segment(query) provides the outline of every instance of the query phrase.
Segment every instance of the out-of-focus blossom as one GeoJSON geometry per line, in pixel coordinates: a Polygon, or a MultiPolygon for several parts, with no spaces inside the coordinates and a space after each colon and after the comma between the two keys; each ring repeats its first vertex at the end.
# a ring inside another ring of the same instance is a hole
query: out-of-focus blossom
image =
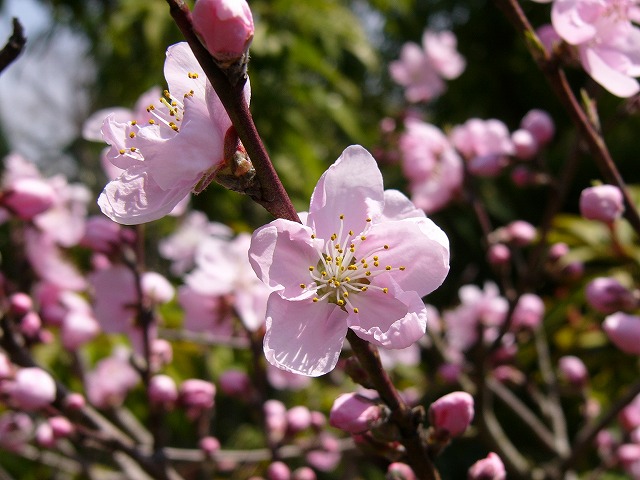
{"type": "Polygon", "coordinates": [[[631,291],[624,286],[616,279],[612,277],[597,277],[589,282],[585,289],[585,299],[590,306],[602,313],[611,314],[620,311],[627,311],[632,309],[638,305],[638,300],[631,291]]]}
{"type": "MultiPolygon", "coordinates": [[[[112,163],[125,171],[116,179],[111,181],[104,189],[98,201],[103,213],[118,223],[139,224],[160,218],[168,213],[193,190],[201,191],[211,179],[216,170],[224,164],[224,141],[231,122],[225,110],[187,44],[183,42],[169,47],[165,64],[165,76],[170,87],[162,98],[147,107],[153,116],[147,123],[140,123],[136,119],[126,123],[118,122],[111,114],[105,121],[102,128],[103,137],[112,147],[106,155],[112,163]]],[[[249,101],[250,89],[248,81],[245,87],[245,96],[249,101]]]]}
{"type": "Polygon", "coordinates": [[[186,380],[181,384],[179,391],[179,399],[181,404],[185,407],[187,414],[191,419],[195,419],[204,411],[213,408],[216,388],[213,383],[203,380],[194,378],[186,380]]]}
{"type": "Polygon", "coordinates": [[[600,221],[604,223],[610,224],[622,216],[624,209],[624,201],[622,193],[617,186],[609,185],[597,185],[597,186],[586,188],[581,192],[579,204],[581,215],[587,219],[600,221]]]}
{"type": "Polygon", "coordinates": [[[466,392],[458,391],[447,394],[432,403],[429,408],[429,416],[431,424],[435,431],[434,433],[436,437],[449,439],[450,438],[460,436],[466,431],[474,417],[474,401],[472,396],[466,392]]]}
{"type": "Polygon", "coordinates": [[[561,375],[571,384],[580,388],[584,387],[588,381],[588,372],[584,363],[579,357],[568,355],[560,358],[558,362],[558,368],[561,375]]]}
{"type": "Polygon", "coordinates": [[[461,188],[463,177],[463,165],[462,160],[450,143],[444,133],[436,127],[416,119],[408,118],[405,123],[405,130],[399,140],[403,172],[408,179],[411,198],[415,205],[428,213],[433,213],[446,206],[461,188]]]}
{"type": "Polygon", "coordinates": [[[427,29],[423,34],[422,41],[422,47],[412,42],[404,44],[400,53],[400,59],[393,62],[389,65],[389,72],[394,81],[405,88],[405,97],[410,102],[428,101],[442,94],[446,88],[445,80],[455,79],[463,72],[466,65],[465,59],[457,52],[457,39],[451,31],[434,32],[427,29]]]}
{"type": "Polygon", "coordinates": [[[271,463],[267,469],[266,475],[268,480],[291,480],[291,472],[288,466],[284,462],[276,461],[271,463]]]}
{"type": "Polygon", "coordinates": [[[486,458],[479,460],[471,466],[468,472],[468,480],[506,480],[506,471],[503,462],[497,454],[490,452],[486,458]]]}
{"type": "Polygon", "coordinates": [[[477,118],[468,119],[464,124],[455,126],[450,133],[450,140],[455,147],[465,158],[470,172],[477,175],[492,177],[498,175],[507,164],[508,158],[516,152],[508,129],[502,121],[495,119],[484,120],[477,118]]]}
{"type": "Polygon", "coordinates": [[[34,426],[30,416],[26,413],[19,411],[6,411],[0,415],[0,448],[10,451],[18,451],[29,442],[34,432],[34,426]]]}
{"type": "Polygon", "coordinates": [[[172,406],[178,398],[178,389],[176,383],[171,377],[161,374],[152,376],[149,382],[148,391],[149,401],[154,405],[159,405],[167,408],[172,406]]]}
{"type": "Polygon", "coordinates": [[[497,243],[490,246],[487,252],[487,258],[490,263],[495,266],[504,265],[508,264],[511,259],[511,250],[505,245],[501,243],[497,243]]]}
{"type": "Polygon", "coordinates": [[[96,364],[95,368],[87,373],[86,378],[86,392],[88,400],[97,408],[107,408],[120,406],[124,401],[129,391],[138,384],[140,379],[138,374],[129,361],[129,352],[124,349],[118,349],[112,355],[101,360],[96,364]]]}
{"type": "Polygon", "coordinates": [[[281,390],[300,390],[307,387],[312,380],[308,377],[299,375],[276,367],[268,363],[267,368],[267,378],[270,384],[275,388],[281,390]]]}
{"type": "Polygon", "coordinates": [[[521,160],[531,160],[538,152],[539,146],[533,134],[529,130],[519,129],[511,133],[511,138],[514,148],[514,155],[521,160]]]}
{"type": "Polygon", "coordinates": [[[319,435],[320,448],[309,451],[306,455],[306,459],[309,465],[322,472],[328,472],[334,470],[338,464],[341,458],[341,454],[339,442],[333,435],[324,432],[319,435]]]}
{"type": "Polygon", "coordinates": [[[218,379],[217,383],[221,391],[227,395],[237,397],[242,399],[246,399],[250,398],[252,387],[251,380],[247,373],[241,370],[233,369],[228,369],[223,372],[218,379]]]}
{"type": "Polygon", "coordinates": [[[542,146],[550,142],[555,134],[555,124],[551,116],[546,111],[539,109],[532,109],[523,117],[520,124],[520,128],[529,132],[533,137],[538,146],[542,146]]]}
{"type": "Polygon", "coordinates": [[[617,312],[606,317],[603,323],[603,328],[610,340],[620,349],[624,352],[629,354],[640,355],[640,317],[635,315],[631,315],[621,312],[617,312]]]}
{"type": "Polygon", "coordinates": [[[269,298],[264,349],[268,361],[283,369],[310,376],[322,375],[332,370],[336,365],[348,327],[364,340],[385,348],[405,348],[420,338],[426,330],[426,309],[421,298],[436,289],[443,281],[449,270],[449,245],[447,235],[398,191],[384,192],[381,174],[373,157],[362,147],[352,146],[323,174],[314,191],[308,215],[304,215],[305,225],[280,218],[254,232],[249,255],[254,271],[274,291],[269,298]]]}
{"type": "Polygon", "coordinates": [[[383,409],[378,403],[374,402],[363,396],[356,393],[347,393],[339,396],[334,402],[329,415],[329,422],[332,426],[353,434],[358,434],[363,433],[380,423],[383,418],[383,409]]]}
{"type": "Polygon", "coordinates": [[[206,436],[201,438],[199,442],[199,448],[208,455],[211,455],[215,453],[220,450],[221,446],[220,442],[217,438],[210,436],[206,436]]]}
{"type": "Polygon", "coordinates": [[[54,189],[44,180],[35,178],[22,178],[14,182],[9,188],[4,190],[0,196],[0,205],[8,210],[22,220],[30,220],[37,215],[43,213],[54,205],[56,196],[54,189]]]}
{"type": "Polygon", "coordinates": [[[386,480],[416,480],[415,474],[409,465],[401,462],[392,462],[387,468],[386,480]]]}
{"type": "Polygon", "coordinates": [[[212,237],[202,240],[198,246],[195,258],[196,268],[184,278],[186,285],[193,291],[206,297],[224,297],[238,315],[247,329],[253,332],[263,325],[267,308],[267,300],[271,291],[267,286],[256,277],[248,258],[248,253],[251,242],[251,236],[247,234],[241,234],[231,240],[227,240],[212,237]]]}
{"type": "Polygon", "coordinates": [[[316,480],[317,477],[314,471],[309,467],[304,466],[296,469],[292,472],[292,480],[316,480]]]}
{"type": "Polygon", "coordinates": [[[293,407],[286,412],[286,415],[289,433],[295,433],[303,431],[311,426],[311,412],[306,406],[302,405],[298,405],[293,407]]]}
{"type": "Polygon", "coordinates": [[[194,29],[208,50],[220,63],[232,63],[241,59],[247,52],[254,35],[254,23],[250,8],[246,0],[197,0],[192,12],[193,24],[194,29]]]}
{"type": "Polygon", "coordinates": [[[187,285],[183,285],[178,290],[178,301],[184,311],[184,317],[183,328],[189,331],[198,332],[204,332],[223,337],[231,337],[234,332],[234,326],[232,320],[232,311],[228,302],[224,297],[207,295],[199,293],[187,285]]]}
{"type": "Polygon", "coordinates": [[[530,293],[526,293],[520,296],[512,314],[512,328],[517,329],[526,329],[533,330],[541,324],[545,311],[545,306],[543,301],[538,295],[530,293]]]}
{"type": "Polygon", "coordinates": [[[56,394],[56,385],[54,380],[49,373],[38,367],[21,368],[17,371],[13,380],[3,387],[10,398],[10,402],[18,408],[28,411],[37,410],[50,404],[55,400],[56,394]]]}
{"type": "Polygon", "coordinates": [[[552,7],[551,18],[553,27],[562,39],[577,48],[581,64],[587,73],[597,82],[613,94],[620,97],[630,97],[640,91],[640,85],[634,77],[640,76],[640,29],[631,22],[640,20],[639,9],[634,0],[609,0],[595,1],[573,0],[555,0],[552,7]]]}
{"type": "Polygon", "coordinates": [[[206,215],[202,212],[194,210],[190,212],[183,218],[178,226],[170,236],[160,240],[158,248],[161,255],[172,262],[171,266],[171,270],[173,274],[180,276],[184,274],[194,266],[194,261],[197,249],[200,243],[210,236],[224,238],[230,238],[233,233],[230,228],[222,224],[209,221],[206,215]]]}
{"type": "Polygon", "coordinates": [[[287,429],[286,407],[281,401],[274,399],[269,399],[264,403],[263,408],[268,438],[271,442],[278,443],[283,439],[287,429]]]}

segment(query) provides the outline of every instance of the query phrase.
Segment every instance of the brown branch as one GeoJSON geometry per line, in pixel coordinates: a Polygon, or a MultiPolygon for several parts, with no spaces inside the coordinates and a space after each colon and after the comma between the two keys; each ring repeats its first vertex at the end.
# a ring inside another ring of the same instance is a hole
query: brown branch
{"type": "Polygon", "coordinates": [[[207,50],[202,44],[193,30],[190,10],[183,0],[166,0],[170,7],[170,13],[189,45],[226,110],[252,162],[256,172],[256,178],[260,187],[260,193],[256,195],[251,195],[252,199],[263,206],[266,210],[277,218],[281,218],[299,222],[297,213],[275,170],[260,136],[257,130],[243,93],[245,82],[241,81],[236,85],[232,84],[207,50]]]}
{"type": "Polygon", "coordinates": [[[0,72],[4,71],[20,54],[23,50],[26,43],[26,39],[22,25],[17,18],[13,18],[13,32],[6,44],[0,52],[0,72]]]}

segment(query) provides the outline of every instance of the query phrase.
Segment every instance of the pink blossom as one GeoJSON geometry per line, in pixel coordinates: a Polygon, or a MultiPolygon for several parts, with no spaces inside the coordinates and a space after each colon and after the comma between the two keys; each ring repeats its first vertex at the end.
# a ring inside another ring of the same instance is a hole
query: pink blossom
{"type": "Polygon", "coordinates": [[[154,375],[149,381],[148,392],[149,400],[152,404],[170,407],[178,398],[178,390],[175,382],[170,376],[160,374],[158,375],[154,375]]]}
{"type": "Polygon", "coordinates": [[[276,461],[271,463],[267,469],[266,475],[268,480],[291,480],[291,473],[289,468],[284,462],[276,461]]]}
{"type": "Polygon", "coordinates": [[[121,405],[129,391],[139,382],[139,375],[129,362],[129,353],[123,349],[118,349],[109,357],[103,359],[98,362],[93,370],[87,373],[86,378],[86,393],[89,400],[92,404],[98,408],[103,408],[116,407],[121,405]]]}
{"type": "Polygon", "coordinates": [[[634,77],[640,76],[640,29],[630,21],[638,19],[638,8],[633,0],[554,0],[551,17],[553,26],[560,37],[568,43],[576,46],[583,68],[593,79],[616,96],[629,97],[640,91],[640,86],[634,77]]]}
{"type": "Polygon", "coordinates": [[[251,11],[246,0],[198,0],[195,5],[192,14],[194,30],[198,34],[209,51],[216,59],[222,62],[232,62],[241,58],[247,51],[254,35],[254,24],[251,11]]]}
{"type": "Polygon", "coordinates": [[[234,332],[231,309],[226,299],[221,296],[212,296],[199,293],[189,286],[184,285],[178,288],[178,301],[184,311],[184,317],[183,328],[189,331],[198,332],[206,332],[215,335],[225,337],[231,337],[234,332]]]}
{"type": "Polygon", "coordinates": [[[322,375],[332,370],[336,365],[348,327],[364,340],[385,348],[405,348],[420,338],[426,330],[426,309],[421,298],[436,289],[443,281],[449,270],[449,246],[446,234],[399,192],[384,192],[380,172],[373,157],[361,147],[353,146],[346,149],[338,160],[321,177],[312,196],[308,215],[304,215],[305,225],[280,218],[254,232],[249,253],[251,263],[258,276],[274,291],[268,301],[264,352],[269,362],[283,369],[310,376],[322,375]]]}
{"type": "Polygon", "coordinates": [[[213,408],[214,402],[214,397],[217,389],[213,383],[199,379],[187,379],[181,385],[179,391],[181,404],[186,408],[189,416],[193,418],[200,414],[204,410],[213,408]]]}
{"type": "Polygon", "coordinates": [[[522,129],[527,131],[531,134],[538,145],[545,145],[552,139],[555,133],[555,125],[553,119],[546,111],[539,109],[531,109],[522,119],[520,125],[522,129]]]}
{"type": "MultiPolygon", "coordinates": [[[[148,107],[155,117],[145,124],[134,120],[127,123],[118,122],[111,114],[105,121],[102,129],[103,137],[112,146],[107,155],[112,163],[125,171],[106,186],[98,201],[103,213],[118,223],[137,224],[155,220],[167,214],[194,189],[200,190],[205,187],[212,174],[224,161],[224,138],[231,125],[230,119],[187,44],[183,42],[169,47],[165,64],[165,74],[169,87],[163,98],[148,107]]],[[[248,103],[250,89],[247,81],[245,95],[248,103]]]]}
{"type": "Polygon", "coordinates": [[[28,443],[34,431],[34,426],[30,416],[24,412],[12,411],[6,411],[0,415],[0,448],[10,451],[19,451],[22,447],[28,443]]]}
{"type": "Polygon", "coordinates": [[[10,188],[5,190],[0,197],[0,204],[18,217],[23,220],[30,220],[35,216],[42,213],[51,208],[55,201],[55,191],[44,179],[30,178],[22,178],[15,181],[10,188]]]}
{"type": "Polygon", "coordinates": [[[252,390],[251,380],[247,373],[241,370],[233,369],[227,369],[220,376],[217,383],[221,391],[228,395],[246,399],[250,397],[252,390]]]}
{"type": "Polygon", "coordinates": [[[21,409],[26,411],[37,410],[50,404],[55,400],[56,394],[56,385],[54,380],[49,373],[40,368],[34,367],[18,369],[14,378],[5,388],[10,398],[10,402],[21,409]]]}
{"type": "Polygon", "coordinates": [[[457,52],[457,41],[455,36],[451,31],[434,32],[427,30],[423,33],[422,42],[422,47],[410,41],[403,46],[400,53],[400,59],[393,62],[389,65],[389,72],[394,81],[405,88],[405,97],[410,102],[428,101],[442,94],[446,88],[443,79],[453,79],[458,77],[463,71],[466,65],[464,58],[457,52]]]}
{"type": "Polygon", "coordinates": [[[584,387],[588,381],[588,371],[581,359],[575,356],[568,355],[560,358],[558,362],[558,368],[562,376],[570,383],[578,387],[584,387]]]}
{"type": "Polygon", "coordinates": [[[503,463],[498,455],[490,451],[486,458],[479,460],[470,467],[468,474],[468,480],[507,480],[506,471],[503,463]]]}
{"type": "Polygon", "coordinates": [[[399,462],[394,462],[388,465],[387,472],[387,480],[416,480],[415,474],[409,465],[399,462]]]}
{"type": "Polygon", "coordinates": [[[512,327],[515,329],[534,329],[538,327],[542,321],[545,311],[545,306],[543,301],[538,295],[530,293],[525,293],[519,298],[512,315],[512,327]]]}
{"type": "Polygon", "coordinates": [[[622,192],[617,186],[611,185],[598,185],[584,189],[581,193],[579,203],[581,215],[586,219],[599,221],[609,224],[621,217],[624,211],[624,200],[622,192]]]}
{"type": "Polygon", "coordinates": [[[434,427],[436,436],[443,436],[447,438],[459,436],[463,434],[469,426],[474,416],[474,401],[472,396],[466,392],[458,391],[446,395],[433,402],[429,408],[429,416],[432,426],[434,427]]]}
{"type": "Polygon", "coordinates": [[[361,395],[354,393],[347,393],[339,396],[334,402],[330,412],[329,421],[330,425],[350,433],[357,434],[364,433],[381,422],[383,418],[383,408],[378,404],[361,395]]]}
{"type": "Polygon", "coordinates": [[[293,407],[286,412],[286,415],[288,427],[288,431],[291,433],[295,433],[303,431],[311,426],[311,412],[306,406],[302,405],[298,405],[293,407]]]}
{"type": "Polygon", "coordinates": [[[267,302],[271,290],[257,278],[251,267],[248,257],[248,253],[252,238],[247,234],[241,234],[231,240],[212,237],[202,240],[198,246],[195,257],[196,268],[185,277],[185,283],[195,293],[210,297],[226,297],[237,313],[246,329],[250,331],[255,331],[263,325],[267,308],[267,302]]]}
{"type": "Polygon", "coordinates": [[[590,281],[585,288],[585,299],[590,306],[602,313],[611,314],[621,310],[626,311],[636,307],[638,301],[632,292],[624,286],[616,279],[612,277],[597,277],[590,281]]]}
{"type": "Polygon", "coordinates": [[[410,182],[409,189],[411,193],[411,198],[415,205],[428,213],[433,213],[446,206],[460,189],[462,185],[463,175],[463,162],[444,134],[436,127],[416,119],[407,119],[405,123],[405,131],[401,136],[399,142],[403,172],[410,182]]]}
{"type": "Polygon", "coordinates": [[[606,317],[603,323],[603,328],[610,340],[620,349],[624,352],[629,354],[640,355],[640,316],[629,315],[622,312],[618,312],[606,317]]]}

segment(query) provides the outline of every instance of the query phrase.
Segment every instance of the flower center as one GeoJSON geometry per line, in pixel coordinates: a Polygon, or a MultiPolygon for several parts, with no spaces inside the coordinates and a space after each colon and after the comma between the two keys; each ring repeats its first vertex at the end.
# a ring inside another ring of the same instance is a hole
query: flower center
{"type": "MultiPolygon", "coordinates": [[[[325,301],[336,304],[344,310],[348,308],[354,313],[359,313],[359,309],[353,305],[352,300],[354,296],[372,290],[377,290],[387,294],[389,288],[372,285],[371,280],[380,274],[392,271],[405,271],[405,266],[395,267],[381,263],[379,254],[389,251],[391,247],[386,245],[368,248],[366,234],[368,227],[358,236],[351,230],[344,232],[344,215],[340,215],[340,229],[324,242],[324,248],[317,248],[319,259],[317,264],[309,267],[310,284],[299,284],[302,289],[315,291],[317,295],[313,298],[313,302],[325,301]]],[[[367,225],[370,225],[371,219],[367,218],[367,225]]],[[[317,238],[312,234],[311,239],[317,238]]]]}

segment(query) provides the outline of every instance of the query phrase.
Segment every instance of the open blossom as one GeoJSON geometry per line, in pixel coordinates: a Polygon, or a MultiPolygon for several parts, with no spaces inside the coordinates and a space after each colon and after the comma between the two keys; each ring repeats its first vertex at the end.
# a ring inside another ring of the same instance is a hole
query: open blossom
{"type": "Polygon", "coordinates": [[[384,191],[381,174],[373,157],[359,145],[346,149],[337,161],[323,174],[313,193],[308,214],[303,216],[304,224],[278,219],[254,232],[249,253],[251,263],[257,275],[274,291],[268,300],[264,352],[269,362],[283,369],[310,376],[324,375],[335,367],[348,327],[364,340],[385,348],[406,348],[421,337],[426,329],[426,308],[421,298],[433,291],[444,281],[449,269],[449,243],[445,233],[398,191],[384,191]]]}
{"type": "Polygon", "coordinates": [[[416,119],[409,118],[405,123],[405,132],[400,136],[399,145],[401,155],[403,172],[410,182],[409,187],[411,198],[415,205],[428,213],[436,212],[448,204],[462,186],[463,176],[463,162],[442,131],[436,127],[416,119]]]}
{"type": "Polygon", "coordinates": [[[553,27],[562,39],[577,48],[581,63],[586,72],[597,82],[613,94],[620,97],[630,97],[640,91],[640,85],[634,77],[640,77],[640,29],[631,21],[640,22],[640,9],[634,0],[554,0],[551,18],[553,27]]]}
{"type": "Polygon", "coordinates": [[[507,126],[501,121],[497,119],[491,119],[485,120],[477,118],[471,118],[461,125],[457,125],[451,130],[450,137],[451,142],[467,161],[469,170],[473,174],[490,177],[498,175],[506,165],[509,157],[516,152],[507,126]]]}
{"type": "Polygon", "coordinates": [[[405,88],[405,97],[410,102],[428,101],[442,94],[446,87],[443,79],[455,79],[463,72],[466,65],[465,59],[457,52],[457,39],[451,31],[434,32],[426,29],[422,38],[422,47],[412,42],[407,43],[401,48],[400,59],[391,63],[389,67],[390,74],[394,81],[405,88]]]}
{"type": "MultiPolygon", "coordinates": [[[[98,203],[103,213],[113,220],[125,224],[139,224],[160,218],[168,213],[193,190],[201,190],[224,161],[224,141],[231,122],[219,99],[187,44],[182,42],[168,48],[164,71],[169,87],[162,98],[147,107],[153,117],[146,122],[135,119],[125,123],[118,122],[112,114],[105,121],[102,128],[103,137],[111,146],[107,156],[114,165],[125,171],[107,185],[100,196],[98,203]]],[[[250,89],[247,81],[244,92],[248,103],[250,89]]]]}

